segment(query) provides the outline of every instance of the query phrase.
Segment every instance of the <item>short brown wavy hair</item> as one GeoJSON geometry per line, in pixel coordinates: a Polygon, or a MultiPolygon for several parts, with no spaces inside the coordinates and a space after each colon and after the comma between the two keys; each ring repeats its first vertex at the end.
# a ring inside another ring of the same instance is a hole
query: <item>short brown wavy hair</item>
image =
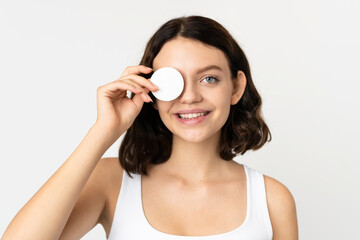
{"type": "MultiPolygon", "coordinates": [[[[239,154],[243,155],[248,150],[256,150],[260,148],[265,144],[267,140],[270,142],[272,137],[268,127],[264,121],[261,112],[262,101],[260,96],[254,85],[251,75],[248,61],[243,51],[238,44],[226,29],[220,24],[214,20],[203,16],[189,16],[171,19],[161,26],[150,39],[146,46],[140,65],[144,65],[152,68],[154,59],[164,44],[168,41],[177,37],[182,37],[201,42],[208,45],[213,46],[223,51],[228,60],[232,78],[235,79],[239,70],[243,71],[247,80],[246,88],[242,97],[237,104],[231,105],[228,119],[222,128],[220,143],[220,155],[222,159],[229,161],[239,154]]],[[[130,177],[130,173],[137,173],[148,175],[147,169],[148,163],[159,164],[166,162],[170,157],[172,150],[172,134],[163,123],[157,110],[155,110],[151,103],[144,103],[142,110],[135,120],[133,124],[127,131],[124,137],[119,150],[119,160],[122,167],[130,177]]],[[[149,94],[155,104],[156,99],[150,92],[149,94]]]]}

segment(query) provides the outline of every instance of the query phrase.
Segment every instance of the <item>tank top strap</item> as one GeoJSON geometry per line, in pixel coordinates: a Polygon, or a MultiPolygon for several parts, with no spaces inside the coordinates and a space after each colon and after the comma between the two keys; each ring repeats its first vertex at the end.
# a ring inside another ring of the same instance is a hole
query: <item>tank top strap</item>
{"type": "Polygon", "coordinates": [[[142,231],[142,226],[144,226],[142,216],[141,190],[140,186],[141,182],[141,174],[130,174],[132,177],[129,176],[127,172],[123,169],[123,174],[121,186],[116,205],[113,219],[112,224],[109,235],[107,239],[110,240],[127,239],[122,236],[128,236],[132,234],[130,233],[142,231]]]}
{"type": "Polygon", "coordinates": [[[250,188],[247,194],[251,194],[248,198],[251,206],[251,210],[250,214],[252,219],[257,219],[257,221],[262,221],[261,225],[265,226],[268,235],[271,240],[273,235],[272,228],[267,203],[265,184],[264,179],[264,175],[260,171],[250,168],[243,164],[245,170],[247,173],[247,181],[249,181],[248,187],[250,188]]]}

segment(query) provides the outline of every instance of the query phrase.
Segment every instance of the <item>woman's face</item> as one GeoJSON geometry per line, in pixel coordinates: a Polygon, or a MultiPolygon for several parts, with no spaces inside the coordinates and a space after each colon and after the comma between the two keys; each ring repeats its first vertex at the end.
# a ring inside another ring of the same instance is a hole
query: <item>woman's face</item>
{"type": "MultiPolygon", "coordinates": [[[[184,81],[184,89],[181,95],[176,99],[172,101],[161,101],[157,99],[155,107],[159,112],[160,117],[167,128],[174,134],[174,138],[178,137],[190,142],[201,142],[211,137],[220,136],[220,132],[228,117],[231,104],[235,104],[241,97],[245,86],[239,87],[236,93],[234,86],[238,86],[232,82],[229,65],[224,53],[218,49],[190,39],[179,37],[165,43],[153,62],[153,67],[154,71],[163,67],[172,67],[178,70],[182,74],[184,81]],[[180,114],[185,112],[189,112],[189,114],[180,114]]],[[[241,80],[244,81],[239,84],[245,85],[245,75],[240,71],[241,80]]]]}

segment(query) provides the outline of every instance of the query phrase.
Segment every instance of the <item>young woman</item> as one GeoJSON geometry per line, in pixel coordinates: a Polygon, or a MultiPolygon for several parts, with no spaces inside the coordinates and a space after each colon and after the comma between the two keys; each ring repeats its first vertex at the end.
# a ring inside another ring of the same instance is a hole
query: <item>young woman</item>
{"type": "Polygon", "coordinates": [[[169,20],[155,33],[148,43],[139,66],[127,67],[119,79],[97,89],[97,120],[80,144],[66,161],[17,214],[6,230],[3,239],[79,239],[100,222],[109,239],[161,239],[165,240],[184,239],[277,239],[293,240],[298,238],[297,220],[294,200],[288,189],[276,180],[233,160],[236,155],[261,148],[271,135],[261,115],[261,99],[253,83],[248,62],[244,53],[226,29],[214,20],[199,16],[192,16],[169,20]],[[171,101],[160,101],[151,94],[158,89],[149,79],[152,72],[163,67],[173,67],[180,72],[184,80],[184,89],[179,97],[171,101]],[[107,149],[125,132],[125,136],[121,145],[118,158],[101,158],[107,149]],[[133,92],[130,98],[126,96],[126,91],[133,92]]]}

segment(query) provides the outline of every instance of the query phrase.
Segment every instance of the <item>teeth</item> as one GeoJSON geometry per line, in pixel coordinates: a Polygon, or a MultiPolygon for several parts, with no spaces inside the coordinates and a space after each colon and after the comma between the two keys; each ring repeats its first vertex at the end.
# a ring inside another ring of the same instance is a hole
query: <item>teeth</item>
{"type": "Polygon", "coordinates": [[[185,114],[178,114],[180,118],[185,119],[192,119],[197,117],[206,115],[206,114],[204,111],[203,113],[199,113],[185,114]]]}

